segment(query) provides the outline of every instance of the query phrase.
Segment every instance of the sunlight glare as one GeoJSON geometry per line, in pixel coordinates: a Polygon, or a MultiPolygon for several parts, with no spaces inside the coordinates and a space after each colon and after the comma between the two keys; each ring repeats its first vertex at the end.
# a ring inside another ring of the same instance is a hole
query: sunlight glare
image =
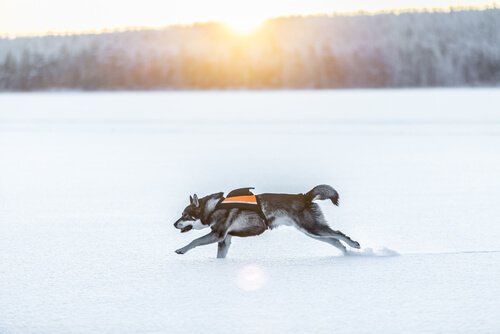
{"type": "Polygon", "coordinates": [[[245,35],[250,34],[254,32],[262,25],[263,21],[264,20],[256,18],[248,17],[237,17],[233,18],[224,20],[224,24],[232,31],[236,33],[245,35]]]}

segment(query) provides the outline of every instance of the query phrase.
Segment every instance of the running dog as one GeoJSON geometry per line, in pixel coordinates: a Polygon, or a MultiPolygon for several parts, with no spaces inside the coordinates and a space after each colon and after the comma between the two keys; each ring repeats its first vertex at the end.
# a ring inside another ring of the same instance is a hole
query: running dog
{"type": "Polygon", "coordinates": [[[341,232],[333,230],[328,226],[319,206],[313,200],[331,200],[333,204],[338,205],[339,196],[336,190],[328,185],[318,185],[305,194],[285,194],[267,193],[255,195],[247,188],[238,189],[231,192],[225,197],[222,192],[216,193],[200,198],[195,194],[190,197],[190,203],[184,210],[181,217],[174,224],[175,228],[180,229],[182,233],[195,229],[211,228],[211,232],[193,241],[184,247],[176,250],[176,254],[184,254],[194,248],[199,246],[218,243],[217,258],[225,258],[229,249],[232,236],[245,237],[261,235],[264,231],[283,225],[293,226],[310,237],[330,244],[347,254],[346,248],[341,241],[354,248],[360,249],[360,244],[341,232]]]}

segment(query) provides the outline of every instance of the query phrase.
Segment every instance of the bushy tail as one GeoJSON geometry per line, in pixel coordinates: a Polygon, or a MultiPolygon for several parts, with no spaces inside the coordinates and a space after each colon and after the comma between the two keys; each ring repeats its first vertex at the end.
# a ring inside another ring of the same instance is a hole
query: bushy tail
{"type": "Polygon", "coordinates": [[[305,195],[309,201],[318,200],[324,200],[329,199],[333,202],[332,203],[338,206],[339,204],[339,195],[337,191],[335,189],[328,185],[318,185],[311,190],[307,193],[305,195]]]}

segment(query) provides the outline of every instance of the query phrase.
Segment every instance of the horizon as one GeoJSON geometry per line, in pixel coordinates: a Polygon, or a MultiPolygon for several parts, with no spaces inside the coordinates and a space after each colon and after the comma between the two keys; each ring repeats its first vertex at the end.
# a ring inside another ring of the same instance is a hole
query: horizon
{"type": "MultiPolygon", "coordinates": [[[[199,24],[221,24],[226,26],[235,33],[242,34],[251,34],[267,21],[275,19],[295,17],[363,15],[375,15],[393,13],[398,14],[410,12],[447,12],[457,10],[483,10],[499,8],[499,3],[495,1],[479,1],[475,0],[463,1],[403,1],[391,0],[381,1],[376,4],[358,1],[355,6],[348,2],[337,2],[336,6],[331,6],[331,10],[317,10],[325,7],[325,0],[316,0],[313,5],[306,8],[299,6],[289,6],[293,9],[287,10],[271,7],[263,13],[255,10],[261,8],[256,5],[253,11],[237,10],[225,7],[219,11],[219,15],[214,15],[215,6],[209,7],[213,10],[203,15],[180,15],[175,19],[166,15],[162,15],[161,19],[152,15],[148,21],[148,16],[143,13],[133,17],[127,16],[129,21],[123,21],[123,24],[118,24],[119,20],[109,19],[102,23],[101,17],[97,17],[94,22],[86,20],[87,13],[82,13],[83,21],[77,21],[71,25],[67,25],[67,20],[71,19],[64,10],[53,12],[54,20],[45,20],[33,23],[33,27],[39,26],[35,30],[23,25],[23,20],[29,20],[30,15],[23,16],[23,19],[16,20],[16,9],[12,0],[5,0],[0,6],[0,38],[11,38],[76,35],[85,34],[95,34],[119,32],[134,30],[148,30],[182,26],[190,27],[199,24]],[[400,6],[388,6],[399,2],[400,6]],[[65,19],[55,19],[59,16],[65,19]],[[46,21],[53,22],[46,25],[46,21]],[[420,2],[420,6],[415,4],[420,2]]],[[[43,9],[37,17],[45,18],[43,9]]],[[[22,0],[26,4],[35,0],[22,0]]],[[[228,1],[222,0],[218,3],[223,5],[228,1]]],[[[52,4],[61,0],[51,0],[52,4]]],[[[51,9],[50,4],[45,10],[51,9]]],[[[105,16],[106,10],[100,15],[105,16]]]]}

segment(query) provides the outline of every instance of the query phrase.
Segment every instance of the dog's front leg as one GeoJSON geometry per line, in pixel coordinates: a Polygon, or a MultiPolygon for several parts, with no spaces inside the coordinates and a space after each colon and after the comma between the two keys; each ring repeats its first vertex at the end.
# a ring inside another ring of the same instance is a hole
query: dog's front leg
{"type": "Polygon", "coordinates": [[[219,241],[218,245],[217,258],[225,258],[228,252],[228,250],[231,244],[231,236],[229,235],[227,235],[225,239],[221,241],[219,241]]]}
{"type": "Polygon", "coordinates": [[[184,254],[190,250],[196,247],[213,243],[221,241],[225,238],[219,234],[220,233],[212,232],[204,236],[194,240],[186,246],[175,251],[178,254],[184,254]]]}

